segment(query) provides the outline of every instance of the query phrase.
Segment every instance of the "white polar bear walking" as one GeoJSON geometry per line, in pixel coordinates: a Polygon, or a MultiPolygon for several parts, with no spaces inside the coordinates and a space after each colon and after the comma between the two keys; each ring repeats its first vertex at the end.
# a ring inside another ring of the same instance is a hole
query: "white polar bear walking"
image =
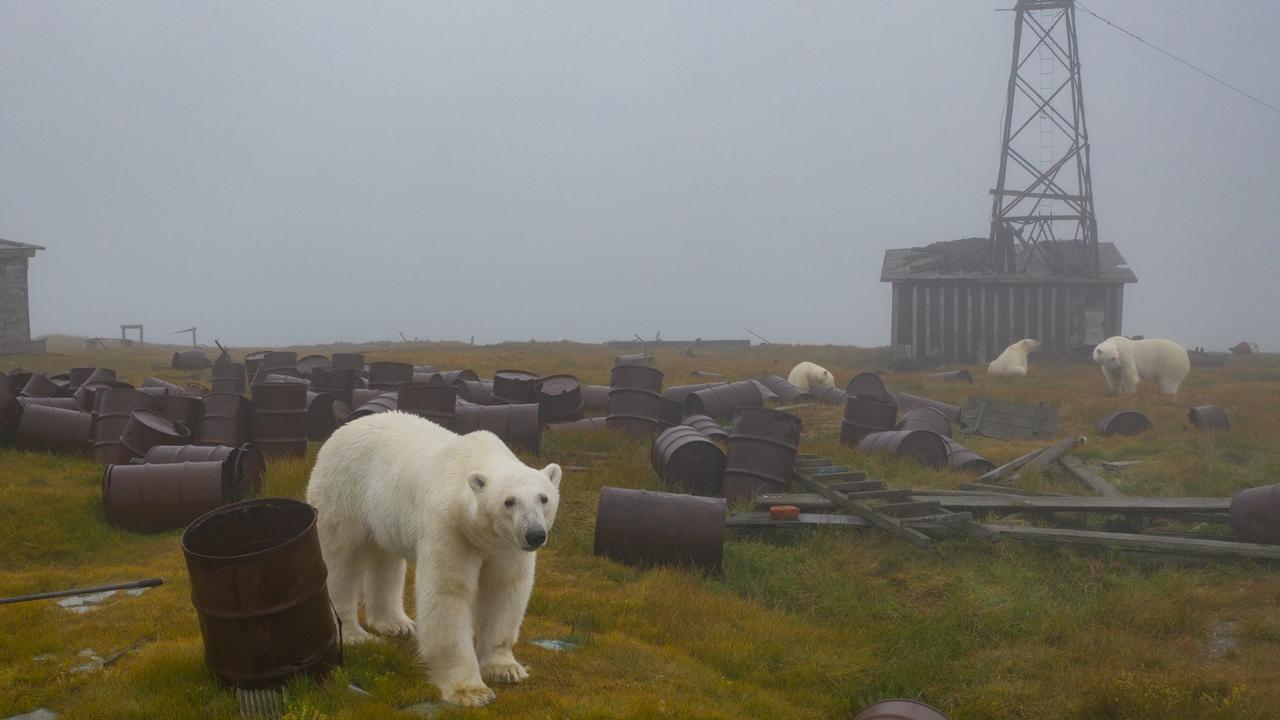
{"type": "Polygon", "coordinates": [[[1094,347],[1093,360],[1098,363],[1112,391],[1123,393],[1135,393],[1140,380],[1154,381],[1158,383],[1163,394],[1176,395],[1180,386],[1190,371],[1190,361],[1186,349],[1171,341],[1157,338],[1134,340],[1121,336],[1114,336],[1094,347]]]}
{"type": "Polygon", "coordinates": [[[988,365],[987,374],[992,376],[1003,377],[1025,376],[1027,372],[1027,359],[1028,355],[1038,350],[1041,344],[1038,340],[1031,339],[1023,339],[1007,347],[999,356],[988,365]]]}
{"type": "Polygon", "coordinates": [[[788,377],[789,383],[807,392],[815,386],[820,385],[834,386],[835,382],[832,373],[824,368],[814,363],[806,361],[798,364],[792,369],[788,377]]]}
{"type": "Polygon", "coordinates": [[[413,414],[391,412],[364,417],[339,428],[321,447],[307,488],[307,501],[319,510],[318,533],[328,572],[328,588],[349,643],[370,638],[357,620],[358,601],[363,599],[367,627],[377,633],[392,635],[416,632],[419,650],[445,702],[474,706],[486,705],[496,697],[483,681],[518,682],[529,675],[512,654],[534,581],[535,551],[544,544],[557,512],[561,467],[552,463],[540,471],[523,464],[493,433],[480,431],[461,436],[413,414]],[[406,559],[416,562],[415,592],[417,627],[403,610],[406,559]]]}

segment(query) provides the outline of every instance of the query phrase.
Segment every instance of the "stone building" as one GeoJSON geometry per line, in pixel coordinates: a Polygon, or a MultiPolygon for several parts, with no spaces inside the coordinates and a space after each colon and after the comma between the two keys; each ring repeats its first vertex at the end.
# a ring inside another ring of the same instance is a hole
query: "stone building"
{"type": "Polygon", "coordinates": [[[0,240],[0,354],[38,354],[44,351],[44,341],[33,342],[30,335],[30,325],[28,287],[28,260],[44,247],[5,240],[0,240]]]}

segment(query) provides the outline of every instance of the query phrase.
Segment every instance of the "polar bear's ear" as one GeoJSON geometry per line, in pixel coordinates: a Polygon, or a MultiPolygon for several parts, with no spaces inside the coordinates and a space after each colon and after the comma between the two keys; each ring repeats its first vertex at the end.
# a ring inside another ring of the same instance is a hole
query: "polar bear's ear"
{"type": "Polygon", "coordinates": [[[562,474],[562,469],[558,464],[552,463],[543,468],[542,472],[546,474],[552,485],[558,488],[562,474]]]}
{"type": "Polygon", "coordinates": [[[482,472],[472,472],[468,477],[468,483],[474,492],[479,493],[484,489],[487,483],[487,479],[482,472]]]}

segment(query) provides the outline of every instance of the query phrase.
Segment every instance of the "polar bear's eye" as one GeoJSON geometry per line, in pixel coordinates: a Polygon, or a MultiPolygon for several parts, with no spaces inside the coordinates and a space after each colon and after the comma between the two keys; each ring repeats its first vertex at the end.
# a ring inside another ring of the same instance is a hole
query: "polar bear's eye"
{"type": "Polygon", "coordinates": [[[504,505],[509,508],[514,506],[515,502],[515,498],[509,498],[504,501],[504,505]]]}
{"type": "Polygon", "coordinates": [[[549,500],[548,501],[548,497],[544,494],[540,494],[539,497],[541,503],[543,504],[547,504],[549,500]]]}

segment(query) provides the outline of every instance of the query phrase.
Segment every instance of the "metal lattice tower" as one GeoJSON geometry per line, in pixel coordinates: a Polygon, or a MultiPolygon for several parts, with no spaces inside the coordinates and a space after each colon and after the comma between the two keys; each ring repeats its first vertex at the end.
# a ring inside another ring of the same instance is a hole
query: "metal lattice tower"
{"type": "Polygon", "coordinates": [[[1099,274],[1099,259],[1086,128],[1073,0],[1016,0],[1012,63],[1004,115],[1002,151],[992,209],[990,271],[1003,274],[1024,272],[1038,257],[1053,275],[1068,277],[1093,277],[1099,274]]]}

